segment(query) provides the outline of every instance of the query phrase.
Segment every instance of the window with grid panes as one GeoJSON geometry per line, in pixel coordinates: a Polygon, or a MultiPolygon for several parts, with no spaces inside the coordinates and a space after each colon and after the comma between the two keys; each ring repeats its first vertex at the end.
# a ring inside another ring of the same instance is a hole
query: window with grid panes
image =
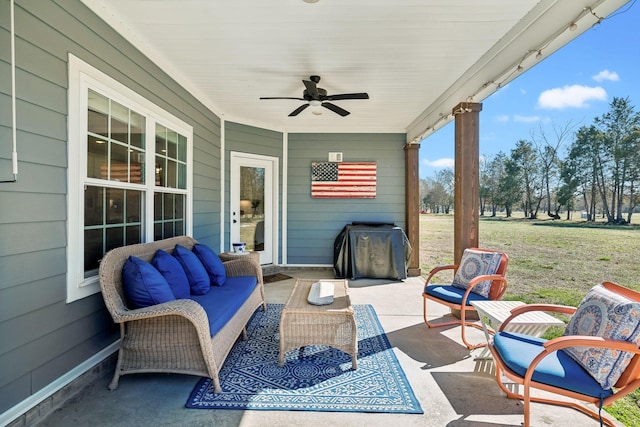
{"type": "Polygon", "coordinates": [[[80,73],[70,72],[70,138],[73,132],[87,143],[70,146],[69,178],[70,184],[70,202],[68,302],[98,291],[97,278],[100,261],[107,251],[116,247],[166,238],[190,233],[189,157],[192,134],[191,128],[143,98],[84,63],[70,56],[70,70],[74,71],[74,65],[84,71],[80,73]],[[71,105],[72,98],[78,99],[77,105],[71,105]],[[83,261],[73,261],[74,254],[83,261]],[[78,117],[71,113],[77,109],[78,117]]]}

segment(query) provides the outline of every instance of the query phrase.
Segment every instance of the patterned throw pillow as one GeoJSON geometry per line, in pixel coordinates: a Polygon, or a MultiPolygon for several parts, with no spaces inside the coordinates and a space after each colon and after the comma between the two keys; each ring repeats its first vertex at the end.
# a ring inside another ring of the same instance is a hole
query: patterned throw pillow
{"type": "MultiPolygon", "coordinates": [[[[502,253],[480,251],[469,249],[465,249],[459,266],[453,280],[452,286],[464,289],[467,289],[470,281],[474,278],[480,275],[488,275],[495,274],[499,266],[502,257],[502,253]]],[[[491,281],[487,280],[476,284],[472,289],[473,292],[488,298],[491,287],[491,281]]]]}
{"type": "MultiPolygon", "coordinates": [[[[564,335],[578,335],[597,336],[611,339],[624,340],[640,344],[640,303],[635,302],[600,285],[596,285],[587,294],[568,323],[566,330],[564,335]]],[[[617,381],[630,362],[634,354],[615,350],[589,347],[573,347],[562,350],[586,369],[591,375],[605,389],[610,389],[617,381]]]]}

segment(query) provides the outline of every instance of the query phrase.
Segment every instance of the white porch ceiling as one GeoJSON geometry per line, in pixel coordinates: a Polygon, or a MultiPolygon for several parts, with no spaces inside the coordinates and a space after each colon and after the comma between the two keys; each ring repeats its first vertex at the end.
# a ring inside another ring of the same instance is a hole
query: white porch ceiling
{"type": "Polygon", "coordinates": [[[223,119],[285,132],[407,132],[409,142],[418,141],[451,120],[452,108],[461,101],[479,102],[580,34],[629,0],[541,0],[321,0],[314,4],[296,0],[81,0],[91,9],[223,119]],[[344,118],[324,108],[322,115],[313,115],[310,107],[294,118],[287,115],[304,102],[293,100],[258,100],[264,96],[302,97],[303,83],[311,74],[323,77],[318,85],[330,94],[368,92],[370,100],[341,100],[333,103],[352,113],[344,118]],[[571,23],[578,24],[575,30],[569,30],[571,23]]]}

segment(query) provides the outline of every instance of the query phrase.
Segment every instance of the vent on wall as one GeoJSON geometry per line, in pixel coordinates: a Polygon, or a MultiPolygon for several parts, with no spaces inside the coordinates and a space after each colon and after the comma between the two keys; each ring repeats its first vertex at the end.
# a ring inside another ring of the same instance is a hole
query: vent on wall
{"type": "Polygon", "coordinates": [[[328,157],[328,161],[331,162],[342,162],[343,160],[343,153],[341,152],[329,152],[328,157]]]}

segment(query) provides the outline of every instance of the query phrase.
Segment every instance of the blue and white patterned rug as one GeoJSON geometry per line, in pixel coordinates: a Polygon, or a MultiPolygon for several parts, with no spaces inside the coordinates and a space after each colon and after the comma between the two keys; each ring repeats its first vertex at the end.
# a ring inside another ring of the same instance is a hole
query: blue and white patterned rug
{"type": "Polygon", "coordinates": [[[266,312],[258,310],[247,325],[249,340],[237,342],[225,362],[220,373],[222,393],[213,394],[210,378],[202,378],[192,392],[186,404],[187,408],[212,409],[295,410],[310,411],[411,413],[422,414],[422,410],[377,318],[372,305],[354,305],[358,338],[358,369],[351,370],[351,356],[338,350],[325,346],[307,346],[301,359],[298,350],[288,351],[283,368],[278,366],[279,339],[278,328],[282,304],[268,304],[266,312]]]}

